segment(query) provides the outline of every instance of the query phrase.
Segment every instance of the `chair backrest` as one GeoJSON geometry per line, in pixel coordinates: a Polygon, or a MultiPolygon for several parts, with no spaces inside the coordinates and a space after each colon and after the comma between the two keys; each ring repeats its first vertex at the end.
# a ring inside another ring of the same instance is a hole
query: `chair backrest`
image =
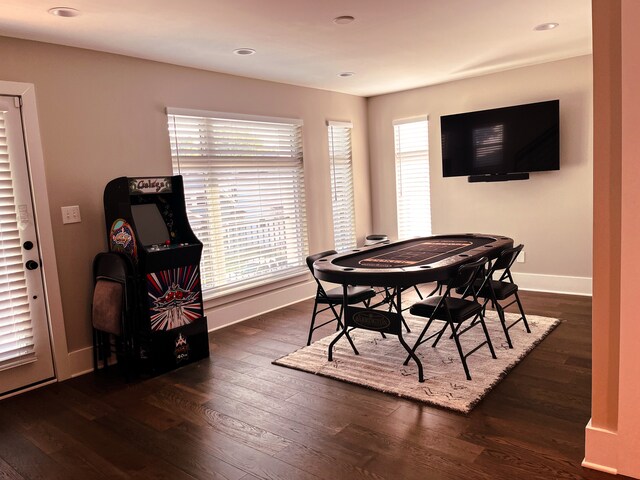
{"type": "Polygon", "coordinates": [[[487,257],[483,257],[478,260],[466,263],[460,266],[455,277],[451,280],[449,282],[447,286],[449,290],[454,289],[459,289],[464,290],[475,281],[481,268],[488,262],[487,257]]]}
{"type": "Polygon", "coordinates": [[[128,280],[132,273],[131,259],[123,254],[112,252],[106,252],[104,253],[98,253],[95,257],[93,263],[93,268],[94,280],[102,278],[117,282],[124,283],[128,280]]]}
{"type": "Polygon", "coordinates": [[[518,256],[523,249],[525,245],[521,244],[518,246],[506,249],[501,252],[499,257],[497,258],[492,267],[491,272],[492,273],[499,270],[505,270],[505,275],[503,275],[503,278],[509,274],[509,270],[510,268],[516,260],[518,256]]]}
{"type": "Polygon", "coordinates": [[[338,253],[334,250],[330,250],[311,255],[306,258],[307,265],[318,287],[316,295],[316,298],[322,297],[326,297],[326,293],[319,279],[315,275],[313,267],[314,262],[320,259],[338,253]]]}
{"type": "Polygon", "coordinates": [[[338,253],[334,250],[328,250],[330,251],[326,251],[319,253],[311,255],[306,258],[306,262],[309,269],[314,277],[315,279],[315,275],[313,267],[314,262],[320,259],[338,253]]]}
{"type": "Polygon", "coordinates": [[[93,268],[94,284],[100,280],[107,280],[122,284],[124,296],[125,308],[127,310],[136,304],[135,300],[136,292],[134,274],[134,268],[131,259],[125,254],[114,252],[103,252],[96,255],[93,262],[93,268]]]}

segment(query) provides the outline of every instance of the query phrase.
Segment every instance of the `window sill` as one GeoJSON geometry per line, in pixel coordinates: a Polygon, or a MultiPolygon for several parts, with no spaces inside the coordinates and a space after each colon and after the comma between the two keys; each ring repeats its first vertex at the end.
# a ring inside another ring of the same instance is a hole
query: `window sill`
{"type": "Polygon", "coordinates": [[[301,268],[281,276],[264,280],[257,280],[253,282],[218,291],[214,293],[203,291],[203,297],[205,310],[217,307],[263,294],[272,292],[279,289],[289,287],[297,284],[306,283],[311,280],[310,275],[307,268],[301,268]]]}

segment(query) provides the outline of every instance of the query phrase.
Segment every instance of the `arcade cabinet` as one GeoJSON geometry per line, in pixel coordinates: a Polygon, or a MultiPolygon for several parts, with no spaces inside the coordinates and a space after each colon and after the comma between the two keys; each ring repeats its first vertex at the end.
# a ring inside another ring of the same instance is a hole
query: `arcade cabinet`
{"type": "Polygon", "coordinates": [[[171,177],[117,178],[108,183],[104,192],[104,204],[109,250],[129,256],[133,262],[140,302],[135,329],[141,369],[153,373],[160,373],[209,356],[207,320],[204,315],[199,266],[203,245],[193,234],[187,218],[182,176],[171,177]]]}

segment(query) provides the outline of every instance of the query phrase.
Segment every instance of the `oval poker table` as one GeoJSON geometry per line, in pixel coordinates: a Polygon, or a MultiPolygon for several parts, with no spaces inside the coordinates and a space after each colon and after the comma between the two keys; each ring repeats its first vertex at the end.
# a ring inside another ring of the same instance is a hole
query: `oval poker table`
{"type": "Polygon", "coordinates": [[[424,382],[423,367],[420,360],[403,339],[403,325],[409,331],[402,314],[402,292],[405,288],[422,283],[445,282],[454,276],[460,265],[484,257],[495,260],[504,249],[513,247],[513,239],[498,235],[476,234],[457,234],[415,238],[391,243],[378,244],[318,259],[313,265],[316,277],[322,280],[343,285],[344,292],[341,313],[344,317],[342,331],[333,339],[328,348],[328,360],[332,361],[334,345],[345,335],[356,355],[358,351],[349,334],[351,328],[361,328],[395,335],[418,367],[418,380],[424,382]],[[379,305],[362,308],[348,305],[346,298],[348,285],[361,285],[385,287],[386,297],[379,305]],[[384,304],[389,306],[385,309],[375,308],[384,304]]]}
{"type": "Polygon", "coordinates": [[[503,249],[513,247],[513,239],[499,235],[475,234],[454,234],[415,238],[407,240],[364,247],[323,258],[314,263],[314,272],[319,279],[334,283],[353,285],[362,285],[396,287],[406,287],[428,282],[441,281],[451,278],[459,266],[467,262],[486,256],[491,260],[497,257],[503,249]]]}

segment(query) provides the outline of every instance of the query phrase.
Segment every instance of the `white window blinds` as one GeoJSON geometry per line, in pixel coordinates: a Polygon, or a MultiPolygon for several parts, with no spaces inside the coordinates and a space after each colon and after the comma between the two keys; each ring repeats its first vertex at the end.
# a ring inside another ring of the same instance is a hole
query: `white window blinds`
{"type": "Polygon", "coordinates": [[[428,122],[426,118],[400,121],[394,121],[395,152],[398,235],[399,239],[431,235],[431,218],[429,166],[428,131],[428,122]]]}
{"type": "Polygon", "coordinates": [[[334,240],[335,250],[343,251],[356,248],[355,214],[352,161],[351,136],[352,124],[343,122],[328,122],[328,136],[331,182],[334,240]]]}
{"type": "Polygon", "coordinates": [[[203,289],[214,295],[258,283],[264,283],[302,272],[307,252],[306,216],[302,148],[302,122],[294,120],[250,117],[167,109],[174,172],[183,176],[188,217],[194,233],[204,244],[201,270],[203,289]]]}
{"type": "Polygon", "coordinates": [[[0,369],[6,368],[35,360],[34,341],[27,289],[22,257],[12,177],[8,151],[4,112],[0,111],[0,369]]]}

